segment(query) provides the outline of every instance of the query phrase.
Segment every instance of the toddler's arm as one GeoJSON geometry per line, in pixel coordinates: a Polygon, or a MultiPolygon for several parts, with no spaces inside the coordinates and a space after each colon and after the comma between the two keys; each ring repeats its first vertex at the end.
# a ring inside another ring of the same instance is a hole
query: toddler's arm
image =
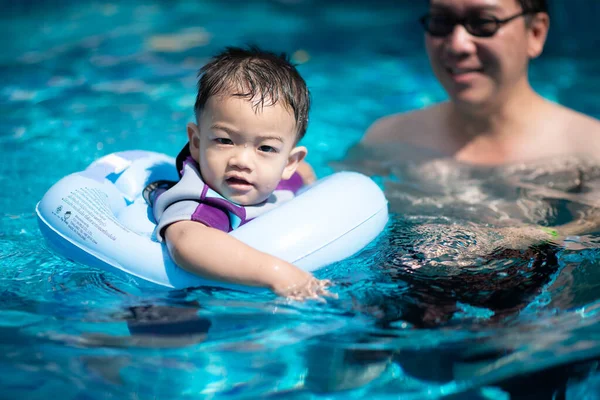
{"type": "Polygon", "coordinates": [[[326,288],[331,282],[324,280],[318,280],[309,273],[301,270],[289,263],[250,247],[224,232],[193,221],[179,221],[168,226],[165,231],[165,236],[168,248],[172,258],[181,268],[205,278],[210,279],[251,286],[265,287],[282,296],[295,299],[316,298],[330,295],[326,288]]]}
{"type": "Polygon", "coordinates": [[[308,185],[311,184],[316,181],[317,178],[315,173],[313,169],[310,164],[309,164],[304,160],[299,163],[297,168],[296,171],[301,177],[304,184],[304,185],[308,185]]]}

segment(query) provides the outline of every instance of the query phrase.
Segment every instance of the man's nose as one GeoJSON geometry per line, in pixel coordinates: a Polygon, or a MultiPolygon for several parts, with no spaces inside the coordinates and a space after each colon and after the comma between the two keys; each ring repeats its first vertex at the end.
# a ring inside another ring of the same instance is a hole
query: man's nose
{"type": "Polygon", "coordinates": [[[449,35],[446,39],[446,51],[451,55],[455,56],[459,56],[463,55],[470,54],[475,51],[476,47],[473,41],[473,37],[466,29],[463,25],[457,24],[449,35]]]}

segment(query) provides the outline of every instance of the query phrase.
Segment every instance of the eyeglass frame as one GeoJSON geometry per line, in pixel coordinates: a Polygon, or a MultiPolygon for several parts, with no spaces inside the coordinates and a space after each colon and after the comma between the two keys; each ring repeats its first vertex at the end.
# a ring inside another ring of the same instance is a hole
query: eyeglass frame
{"type": "Polygon", "coordinates": [[[449,19],[454,22],[449,31],[445,34],[433,34],[428,28],[427,21],[432,18],[432,13],[428,13],[419,18],[419,21],[428,34],[434,37],[447,37],[453,32],[457,25],[463,26],[469,34],[475,37],[492,37],[506,24],[520,17],[539,12],[540,11],[526,10],[512,16],[502,19],[497,18],[492,16],[483,18],[484,17],[472,17],[456,18],[450,17],[449,19]],[[483,35],[472,32],[469,26],[469,20],[478,20],[476,19],[493,21],[496,25],[496,29],[492,33],[483,35]]]}

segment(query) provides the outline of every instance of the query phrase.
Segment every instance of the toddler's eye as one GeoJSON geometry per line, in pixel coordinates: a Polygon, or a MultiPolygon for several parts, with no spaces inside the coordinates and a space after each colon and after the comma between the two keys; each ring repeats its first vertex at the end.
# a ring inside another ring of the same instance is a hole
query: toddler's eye
{"type": "Polygon", "coordinates": [[[275,153],[279,151],[275,148],[271,146],[265,145],[263,145],[259,147],[259,151],[264,152],[271,153],[271,152],[275,153]]]}
{"type": "Polygon", "coordinates": [[[233,141],[231,139],[227,138],[218,138],[214,139],[218,144],[227,145],[232,145],[233,143],[233,141]]]}

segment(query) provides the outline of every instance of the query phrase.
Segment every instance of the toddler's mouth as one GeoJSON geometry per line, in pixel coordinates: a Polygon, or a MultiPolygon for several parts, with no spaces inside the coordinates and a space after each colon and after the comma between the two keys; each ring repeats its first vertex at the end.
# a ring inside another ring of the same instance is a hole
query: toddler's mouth
{"type": "Polygon", "coordinates": [[[246,180],[242,178],[235,177],[231,177],[226,179],[226,182],[231,185],[248,186],[252,184],[246,180]]]}

